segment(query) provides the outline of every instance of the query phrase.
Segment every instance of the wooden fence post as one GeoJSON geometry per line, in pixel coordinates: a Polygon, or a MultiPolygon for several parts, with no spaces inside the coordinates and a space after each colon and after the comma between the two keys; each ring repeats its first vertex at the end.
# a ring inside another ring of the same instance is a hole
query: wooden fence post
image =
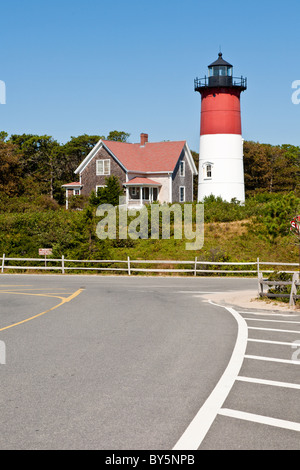
{"type": "Polygon", "coordinates": [[[263,274],[259,272],[258,273],[258,293],[259,297],[262,297],[264,293],[263,290],[263,274]]]}
{"type": "Polygon", "coordinates": [[[290,307],[294,307],[295,305],[295,300],[294,295],[298,294],[297,293],[297,288],[296,284],[299,280],[299,273],[294,273],[293,276],[291,288],[289,304],[290,307]]]}
{"type": "Polygon", "coordinates": [[[62,274],[66,273],[65,272],[64,257],[64,255],[62,255],[62,260],[61,258],[62,264],[62,274]]]}
{"type": "Polygon", "coordinates": [[[196,276],[197,272],[197,257],[195,257],[194,273],[194,276],[196,276]]]}
{"type": "Polygon", "coordinates": [[[4,273],[4,269],[5,259],[5,254],[3,254],[2,261],[1,273],[4,273]]]}
{"type": "Polygon", "coordinates": [[[130,264],[130,259],[129,255],[127,259],[128,265],[128,275],[130,276],[131,275],[130,264]]]}

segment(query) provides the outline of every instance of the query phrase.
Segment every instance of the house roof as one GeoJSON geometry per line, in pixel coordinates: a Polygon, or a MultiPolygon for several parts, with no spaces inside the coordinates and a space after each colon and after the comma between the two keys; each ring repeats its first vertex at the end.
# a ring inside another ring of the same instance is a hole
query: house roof
{"type": "Polygon", "coordinates": [[[134,177],[134,178],[124,184],[124,186],[161,186],[161,183],[155,181],[151,179],[143,177],[134,177]]]}
{"type": "Polygon", "coordinates": [[[83,185],[79,182],[71,182],[73,183],[68,183],[61,186],[63,187],[70,188],[82,186],[83,185]]]}
{"type": "Polygon", "coordinates": [[[171,142],[164,142],[154,143],[148,142],[143,146],[139,144],[133,144],[109,141],[103,141],[104,145],[113,152],[113,153],[123,164],[128,171],[150,172],[161,171],[173,171],[185,144],[185,141],[171,142]]]}
{"type": "Polygon", "coordinates": [[[197,175],[197,170],[186,141],[170,141],[154,143],[150,142],[145,143],[145,145],[111,141],[105,140],[100,140],[74,172],[79,175],[99,150],[102,146],[110,153],[126,172],[147,173],[164,173],[173,172],[180,156],[185,148],[190,165],[193,173],[197,175]]]}

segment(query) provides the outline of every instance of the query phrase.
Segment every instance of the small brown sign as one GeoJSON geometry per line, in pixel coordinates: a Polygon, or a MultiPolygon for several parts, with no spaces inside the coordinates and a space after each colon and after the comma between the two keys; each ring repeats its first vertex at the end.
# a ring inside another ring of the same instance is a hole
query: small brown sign
{"type": "Polygon", "coordinates": [[[53,254],[52,253],[52,248],[40,248],[39,251],[39,255],[45,255],[45,256],[53,254]]]}

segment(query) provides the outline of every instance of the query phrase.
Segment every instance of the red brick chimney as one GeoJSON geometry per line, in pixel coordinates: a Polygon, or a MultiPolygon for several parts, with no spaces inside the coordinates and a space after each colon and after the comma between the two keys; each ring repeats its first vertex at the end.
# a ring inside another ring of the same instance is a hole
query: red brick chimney
{"type": "Polygon", "coordinates": [[[142,133],[140,135],[140,142],[141,146],[144,146],[148,141],[148,134],[142,133]]]}

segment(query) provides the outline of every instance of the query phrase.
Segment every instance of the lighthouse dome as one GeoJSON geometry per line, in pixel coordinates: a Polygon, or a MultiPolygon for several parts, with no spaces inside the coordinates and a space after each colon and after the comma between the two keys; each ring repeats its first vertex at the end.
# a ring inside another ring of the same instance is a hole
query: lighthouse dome
{"type": "Polygon", "coordinates": [[[232,86],[232,74],[233,66],[229,63],[223,59],[221,51],[218,55],[218,59],[208,66],[208,78],[209,76],[208,82],[209,86],[232,86]]]}
{"type": "Polygon", "coordinates": [[[223,59],[222,54],[223,53],[219,52],[218,57],[219,58],[208,66],[208,67],[217,66],[222,66],[233,67],[232,65],[223,59]]]}

